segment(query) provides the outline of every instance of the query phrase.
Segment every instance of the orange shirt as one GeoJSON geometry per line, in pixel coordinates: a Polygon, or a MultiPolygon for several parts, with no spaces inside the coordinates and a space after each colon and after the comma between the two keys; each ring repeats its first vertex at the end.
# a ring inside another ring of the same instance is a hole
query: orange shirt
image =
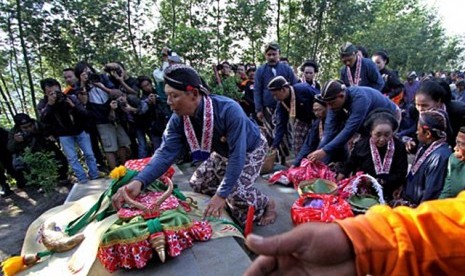
{"type": "Polygon", "coordinates": [[[337,221],[353,243],[356,259],[357,275],[465,275],[465,192],[461,192],[457,198],[424,202],[415,209],[404,207],[392,208],[380,205],[372,208],[364,215],[337,221]]]}
{"type": "Polygon", "coordinates": [[[73,87],[69,85],[67,87],[63,89],[63,93],[66,94],[67,94],[71,91],[73,87]]]}

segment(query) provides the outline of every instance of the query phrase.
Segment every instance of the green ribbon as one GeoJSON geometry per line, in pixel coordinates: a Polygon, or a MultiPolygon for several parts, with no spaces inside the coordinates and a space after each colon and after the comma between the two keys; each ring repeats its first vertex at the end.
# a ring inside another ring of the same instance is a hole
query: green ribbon
{"type": "Polygon", "coordinates": [[[72,236],[79,232],[83,228],[86,226],[97,217],[100,221],[106,217],[111,213],[109,210],[111,205],[106,208],[98,214],[97,213],[100,208],[105,198],[111,198],[116,192],[119,188],[127,184],[132,178],[138,174],[138,171],[131,170],[127,170],[125,176],[117,180],[113,180],[109,187],[103,192],[96,203],[84,214],[75,219],[68,224],[65,230],[65,233],[72,236]]]}
{"type": "Polygon", "coordinates": [[[148,229],[149,233],[151,234],[155,233],[160,232],[163,230],[160,220],[157,218],[153,219],[151,219],[146,221],[146,222],[148,229]]]}
{"type": "Polygon", "coordinates": [[[37,253],[36,256],[39,260],[40,259],[44,257],[52,255],[54,252],[55,251],[47,250],[46,251],[42,251],[37,253]]]}
{"type": "Polygon", "coordinates": [[[229,221],[227,220],[214,217],[210,217],[212,216],[208,217],[207,216],[206,220],[212,222],[219,222],[223,224],[227,224],[233,226],[242,234],[244,234],[242,227],[241,227],[232,221],[229,221]]]}

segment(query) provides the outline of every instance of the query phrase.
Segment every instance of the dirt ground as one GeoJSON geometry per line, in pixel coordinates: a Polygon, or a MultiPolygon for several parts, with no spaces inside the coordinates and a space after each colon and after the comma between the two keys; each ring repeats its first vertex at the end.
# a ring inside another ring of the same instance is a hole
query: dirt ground
{"type": "Polygon", "coordinates": [[[20,253],[26,231],[31,223],[44,212],[53,207],[63,204],[70,190],[71,186],[65,186],[57,189],[49,194],[39,193],[35,187],[28,187],[24,190],[13,190],[16,192],[7,198],[0,198],[0,262],[12,255],[17,255],[20,253]]]}

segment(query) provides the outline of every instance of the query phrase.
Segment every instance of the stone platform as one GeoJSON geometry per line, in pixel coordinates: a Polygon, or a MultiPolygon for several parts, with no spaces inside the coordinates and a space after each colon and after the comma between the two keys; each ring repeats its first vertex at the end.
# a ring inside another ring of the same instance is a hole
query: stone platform
{"type": "MultiPolygon", "coordinates": [[[[189,276],[212,275],[242,275],[255,256],[248,250],[245,247],[242,239],[227,237],[209,241],[204,243],[200,242],[195,243],[193,247],[183,251],[181,255],[175,258],[168,258],[165,264],[161,264],[155,257],[148,266],[140,270],[132,270],[130,271],[122,270],[112,273],[107,272],[97,259],[93,266],[90,275],[160,275],[168,276],[169,275],[189,276]]],[[[285,232],[293,228],[290,216],[290,208],[298,196],[294,189],[276,185],[269,186],[266,180],[260,177],[254,185],[266,194],[273,198],[276,202],[278,216],[276,221],[273,225],[265,226],[254,226],[253,233],[264,236],[269,236],[285,232]]],[[[74,201],[91,194],[103,192],[110,183],[109,179],[90,181],[88,184],[76,184],[68,195],[67,202],[74,201]]],[[[187,191],[191,191],[188,181],[195,168],[191,167],[189,163],[176,168],[176,172],[173,178],[174,183],[178,185],[181,190],[187,191]]]]}

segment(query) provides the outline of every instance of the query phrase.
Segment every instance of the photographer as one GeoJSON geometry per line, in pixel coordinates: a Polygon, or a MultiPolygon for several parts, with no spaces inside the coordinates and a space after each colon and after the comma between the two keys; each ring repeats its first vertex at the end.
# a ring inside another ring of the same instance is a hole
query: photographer
{"type": "Polygon", "coordinates": [[[43,125],[39,123],[28,115],[23,113],[18,113],[13,117],[15,125],[9,132],[7,149],[13,154],[13,167],[22,177],[27,168],[23,161],[23,155],[26,148],[30,148],[32,153],[39,152],[53,152],[56,160],[58,164],[57,168],[59,176],[59,180],[61,184],[67,184],[68,180],[67,171],[68,173],[68,163],[66,158],[56,144],[53,137],[47,132],[43,125]]]}
{"type": "Polygon", "coordinates": [[[23,175],[17,172],[13,167],[13,162],[12,153],[8,150],[7,146],[8,142],[8,136],[9,132],[4,128],[0,126],[0,183],[2,190],[1,197],[7,197],[13,193],[8,183],[7,177],[6,177],[5,173],[7,173],[16,180],[16,187],[22,190],[25,186],[26,182],[23,175]]]}
{"type": "MultiPolygon", "coordinates": [[[[83,93],[87,93],[88,99],[87,108],[90,112],[92,117],[94,120],[101,139],[108,165],[110,170],[116,167],[116,154],[119,148],[117,141],[117,135],[123,132],[127,139],[126,133],[121,127],[121,130],[113,125],[109,118],[111,107],[110,108],[111,97],[116,98],[124,94],[119,89],[115,89],[114,86],[105,74],[101,75],[97,74],[95,70],[88,63],[81,61],[75,67],[75,75],[78,76],[80,81],[78,89],[83,93]]],[[[128,146],[130,142],[125,142],[123,146],[128,146]]]]}
{"type": "Polygon", "coordinates": [[[57,80],[50,78],[41,80],[40,84],[45,96],[42,101],[48,101],[41,110],[41,120],[49,129],[54,136],[58,137],[68,161],[72,168],[75,175],[80,183],[86,183],[89,179],[95,179],[99,178],[99,173],[97,167],[96,160],[92,148],[89,134],[85,130],[86,122],[90,116],[89,112],[84,108],[75,95],[66,95],[61,92],[61,87],[57,80]],[[88,176],[79,160],[78,153],[76,149],[76,145],[82,150],[88,170],[88,176]]]}
{"type": "Polygon", "coordinates": [[[151,80],[145,76],[138,77],[139,85],[142,91],[142,95],[138,110],[136,117],[137,134],[139,146],[139,153],[141,149],[145,149],[145,155],[147,155],[147,147],[145,137],[148,135],[152,144],[153,150],[154,151],[160,146],[162,135],[167,123],[168,119],[167,113],[169,109],[168,105],[162,102],[153,88],[151,80]]]}
{"type": "MultiPolygon", "coordinates": [[[[141,100],[134,95],[128,95],[124,94],[116,98],[118,107],[115,111],[117,114],[117,123],[122,126],[130,140],[130,154],[128,157],[133,159],[138,158],[144,158],[147,156],[143,156],[143,152],[139,151],[141,149],[137,146],[139,145],[139,140],[137,136],[137,129],[136,118],[140,101],[141,100]]],[[[111,116],[109,120],[112,120],[111,116]]]]}
{"type": "Polygon", "coordinates": [[[129,76],[124,66],[121,62],[113,62],[105,65],[104,71],[109,74],[109,78],[117,88],[124,93],[128,95],[132,95],[139,96],[139,89],[137,83],[137,79],[129,76]]]}
{"type": "Polygon", "coordinates": [[[106,138],[110,139],[111,146],[110,150],[116,153],[113,160],[109,160],[109,165],[111,170],[113,165],[112,163],[113,161],[116,168],[116,154],[119,159],[119,164],[124,164],[130,154],[130,150],[131,140],[130,140],[126,130],[129,129],[129,122],[133,120],[133,113],[137,112],[137,108],[135,108],[128,104],[126,95],[124,94],[116,98],[117,97],[113,97],[110,103],[110,111],[108,117],[110,121],[111,125],[111,131],[114,132],[114,135],[106,138]]]}

